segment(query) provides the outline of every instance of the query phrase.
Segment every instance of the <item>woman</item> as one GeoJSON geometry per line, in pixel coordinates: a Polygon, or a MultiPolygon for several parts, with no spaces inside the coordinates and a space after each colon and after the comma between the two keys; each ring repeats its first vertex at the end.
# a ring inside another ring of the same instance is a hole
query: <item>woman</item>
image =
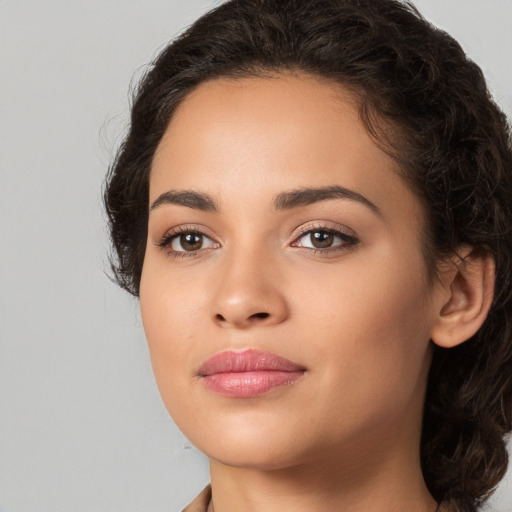
{"type": "Polygon", "coordinates": [[[512,161],[510,131],[504,115],[490,98],[481,72],[452,38],[428,24],[411,5],[391,0],[231,0],[207,14],[162,52],[141,82],[133,103],[131,129],[110,170],[105,196],[115,254],[113,269],[119,284],[138,297],[156,379],[165,404],[176,423],[210,461],[211,485],[186,510],[234,511],[473,511],[485,501],[506,471],[507,457],[504,437],[512,428],[512,161]]]}

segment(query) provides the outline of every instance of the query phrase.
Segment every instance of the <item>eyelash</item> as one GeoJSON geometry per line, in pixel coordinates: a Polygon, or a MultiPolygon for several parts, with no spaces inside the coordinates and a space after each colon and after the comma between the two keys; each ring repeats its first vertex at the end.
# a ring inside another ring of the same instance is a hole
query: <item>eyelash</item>
{"type": "MultiPolygon", "coordinates": [[[[326,255],[336,253],[342,251],[346,251],[349,247],[357,245],[359,241],[356,237],[338,229],[319,224],[315,227],[307,226],[303,227],[290,245],[292,247],[299,247],[315,254],[326,255]],[[341,239],[341,243],[335,246],[323,248],[306,247],[301,245],[296,244],[303,238],[314,233],[325,233],[341,239]]],[[[159,239],[155,245],[161,249],[167,251],[168,255],[174,258],[184,258],[197,256],[201,252],[213,248],[217,248],[220,244],[200,230],[196,228],[188,226],[179,226],[159,239]],[[183,235],[196,235],[210,240],[215,247],[200,248],[194,251],[178,251],[171,248],[173,241],[178,237],[183,235]]]]}

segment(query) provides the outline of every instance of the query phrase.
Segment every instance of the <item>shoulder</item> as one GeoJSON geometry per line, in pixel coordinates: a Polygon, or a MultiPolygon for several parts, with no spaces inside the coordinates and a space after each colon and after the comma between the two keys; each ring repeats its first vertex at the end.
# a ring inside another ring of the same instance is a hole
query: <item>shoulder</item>
{"type": "Polygon", "coordinates": [[[188,506],[184,508],[182,512],[206,512],[211,499],[211,486],[209,485],[203,489],[203,490],[188,506]]]}

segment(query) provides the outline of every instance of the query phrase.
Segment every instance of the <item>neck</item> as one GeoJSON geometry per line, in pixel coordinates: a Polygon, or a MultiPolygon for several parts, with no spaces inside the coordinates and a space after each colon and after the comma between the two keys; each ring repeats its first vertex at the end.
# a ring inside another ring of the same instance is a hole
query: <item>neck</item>
{"type": "Polygon", "coordinates": [[[284,469],[265,470],[229,467],[217,461],[210,462],[214,512],[303,512],[347,511],[354,512],[386,512],[390,510],[397,512],[435,512],[437,505],[427,489],[420,469],[419,458],[395,451],[389,457],[384,450],[379,450],[370,461],[366,455],[358,460],[365,460],[364,464],[358,462],[348,454],[338,454],[329,461],[324,458],[284,469]]]}

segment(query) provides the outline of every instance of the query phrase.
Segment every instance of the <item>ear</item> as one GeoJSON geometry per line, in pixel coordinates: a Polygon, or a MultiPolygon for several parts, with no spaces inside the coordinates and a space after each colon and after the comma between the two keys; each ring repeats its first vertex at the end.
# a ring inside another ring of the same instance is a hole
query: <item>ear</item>
{"type": "Polygon", "coordinates": [[[464,246],[446,262],[445,261],[440,269],[440,287],[436,295],[435,316],[431,333],[431,339],[435,344],[445,348],[450,348],[460,344],[473,336],[483,324],[492,304],[495,278],[495,266],[493,256],[481,250],[475,250],[471,247],[464,246]]]}

